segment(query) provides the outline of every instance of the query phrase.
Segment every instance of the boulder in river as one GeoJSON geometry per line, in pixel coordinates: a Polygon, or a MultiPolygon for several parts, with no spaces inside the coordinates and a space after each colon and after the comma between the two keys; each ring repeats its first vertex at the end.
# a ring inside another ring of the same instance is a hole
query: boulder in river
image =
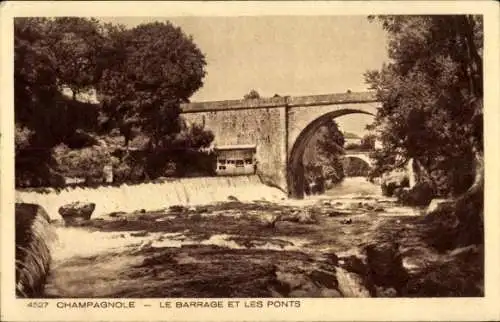
{"type": "Polygon", "coordinates": [[[297,217],[298,217],[298,221],[299,223],[312,224],[317,223],[317,221],[313,213],[309,212],[300,212],[297,217]]]}
{"type": "Polygon", "coordinates": [[[404,268],[401,253],[400,253],[398,244],[389,242],[381,242],[383,243],[372,244],[365,247],[366,259],[370,277],[375,285],[385,287],[383,288],[388,288],[392,287],[396,290],[400,290],[405,286],[408,279],[408,273],[404,268]]]}
{"type": "Polygon", "coordinates": [[[399,188],[408,187],[409,185],[409,179],[408,174],[401,170],[396,170],[383,174],[381,181],[381,187],[383,195],[388,196],[393,196],[395,189],[399,188]]]}
{"type": "Polygon", "coordinates": [[[428,207],[427,206],[426,214],[429,214],[436,211],[439,208],[444,207],[453,203],[451,200],[447,199],[439,198],[434,198],[436,199],[432,199],[428,207]]]}
{"type": "Polygon", "coordinates": [[[123,217],[121,216],[126,215],[126,212],[122,212],[120,211],[118,212],[113,212],[108,214],[108,216],[114,218],[119,217],[123,217]]]}
{"type": "Polygon", "coordinates": [[[274,292],[282,297],[342,297],[341,291],[339,293],[337,279],[334,271],[327,271],[320,269],[311,269],[304,267],[289,267],[278,265],[275,268],[274,277],[275,281],[274,285],[274,292]]]}
{"type": "Polygon", "coordinates": [[[313,212],[309,211],[302,211],[296,210],[288,214],[282,214],[279,218],[280,221],[285,221],[301,223],[306,224],[313,224],[317,223],[317,219],[313,212]]]}
{"type": "Polygon", "coordinates": [[[338,290],[342,293],[343,297],[353,297],[357,298],[364,297],[371,297],[370,291],[366,288],[365,283],[362,277],[357,274],[348,271],[340,267],[336,267],[336,276],[338,283],[338,290]]]}
{"type": "Polygon", "coordinates": [[[399,201],[405,205],[412,206],[427,206],[435,196],[435,192],[433,188],[429,183],[425,182],[420,182],[410,189],[405,189],[397,196],[399,201]]]}
{"type": "Polygon", "coordinates": [[[266,213],[258,216],[259,221],[260,221],[263,226],[269,228],[274,228],[276,227],[276,223],[279,219],[280,216],[274,214],[266,213]]]}
{"type": "Polygon", "coordinates": [[[96,205],[95,203],[73,202],[74,203],[67,204],[60,207],[58,211],[62,217],[66,224],[73,224],[82,222],[90,220],[92,214],[95,209],[96,205]]]}
{"type": "Polygon", "coordinates": [[[352,213],[353,212],[342,210],[333,210],[328,213],[329,218],[330,217],[343,216],[351,215],[352,213]]]}

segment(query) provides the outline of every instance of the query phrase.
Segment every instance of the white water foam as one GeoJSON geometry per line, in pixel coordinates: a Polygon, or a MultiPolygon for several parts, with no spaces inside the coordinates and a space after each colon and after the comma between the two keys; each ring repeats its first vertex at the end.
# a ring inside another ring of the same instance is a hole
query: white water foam
{"type": "MultiPolygon", "coordinates": [[[[131,250],[138,250],[149,247],[158,248],[170,247],[175,248],[179,248],[185,245],[212,245],[232,249],[247,249],[247,247],[239,244],[232,239],[240,236],[225,234],[215,234],[204,240],[194,240],[187,237],[184,232],[171,233],[157,232],[144,234],[138,231],[110,232],[90,231],[86,229],[70,227],[57,227],[56,232],[58,236],[58,241],[52,251],[52,258],[56,264],[75,257],[87,258],[108,253],[121,252],[128,248],[131,250]]],[[[287,237],[275,237],[269,239],[264,243],[260,245],[255,245],[250,248],[254,249],[291,250],[299,250],[309,242],[302,239],[287,237]],[[282,246],[283,241],[288,243],[282,246]]]]}
{"type": "Polygon", "coordinates": [[[74,202],[94,202],[96,206],[91,218],[95,218],[117,211],[130,212],[141,210],[149,211],[162,209],[174,205],[202,205],[216,202],[227,201],[231,195],[241,201],[252,201],[257,200],[278,201],[285,198],[285,194],[278,189],[264,185],[256,175],[253,176],[213,177],[191,178],[183,178],[161,183],[147,183],[135,185],[124,184],[118,187],[83,188],[85,187],[69,188],[58,191],[53,190],[48,193],[44,193],[32,191],[16,191],[16,202],[33,203],[42,206],[47,212],[51,219],[61,219],[58,210],[61,206],[74,202]]]}

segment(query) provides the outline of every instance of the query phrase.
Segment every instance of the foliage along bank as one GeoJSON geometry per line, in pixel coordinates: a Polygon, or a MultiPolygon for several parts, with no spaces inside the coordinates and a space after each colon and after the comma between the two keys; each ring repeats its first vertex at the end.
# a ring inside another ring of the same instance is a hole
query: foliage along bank
{"type": "Polygon", "coordinates": [[[378,100],[382,103],[371,128],[376,130],[383,147],[373,153],[375,169],[372,175],[376,176],[393,169],[402,167],[412,158],[418,171],[417,186],[418,194],[422,188],[436,196],[453,198],[453,202],[436,212],[454,222],[453,230],[460,232],[456,240],[482,242],[484,173],[483,138],[483,16],[467,15],[456,15],[408,16],[407,15],[369,17],[381,23],[388,36],[388,46],[389,62],[379,70],[367,72],[365,76],[368,84],[376,91],[378,100]]]}

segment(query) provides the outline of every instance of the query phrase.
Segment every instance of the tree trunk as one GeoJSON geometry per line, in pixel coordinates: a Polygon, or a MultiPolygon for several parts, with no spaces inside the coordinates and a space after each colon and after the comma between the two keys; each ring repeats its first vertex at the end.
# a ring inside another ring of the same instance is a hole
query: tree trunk
{"type": "Polygon", "coordinates": [[[457,239],[458,245],[480,244],[484,243],[484,157],[483,153],[476,150],[475,153],[475,178],[473,183],[469,189],[463,194],[457,198],[453,206],[453,211],[458,221],[458,225],[457,229],[459,234],[457,239]]]}
{"type": "Polygon", "coordinates": [[[476,150],[475,153],[474,164],[475,162],[475,176],[473,184],[471,186],[465,194],[473,194],[480,190],[484,190],[484,157],[483,153],[476,150]]]}
{"type": "Polygon", "coordinates": [[[414,158],[414,169],[416,169],[416,182],[417,184],[427,182],[425,183],[429,183],[434,190],[434,194],[438,192],[437,185],[433,178],[432,177],[428,168],[420,159],[416,158],[414,158]]]}
{"type": "MultiPolygon", "coordinates": [[[[467,202],[472,198],[479,198],[483,201],[484,197],[484,156],[482,152],[476,150],[475,153],[474,164],[475,162],[475,175],[473,183],[467,191],[463,194],[457,198],[456,203],[457,201],[457,206],[462,205],[467,202]]],[[[480,216],[481,222],[483,219],[483,209],[478,209],[480,216]]]]}
{"type": "Polygon", "coordinates": [[[440,205],[434,212],[442,216],[445,222],[448,214],[455,218],[456,225],[446,228],[453,232],[450,236],[453,240],[448,241],[455,247],[459,247],[474,244],[484,244],[484,155],[480,150],[474,149],[475,176],[474,181],[467,191],[453,200],[453,202],[440,205]]]}

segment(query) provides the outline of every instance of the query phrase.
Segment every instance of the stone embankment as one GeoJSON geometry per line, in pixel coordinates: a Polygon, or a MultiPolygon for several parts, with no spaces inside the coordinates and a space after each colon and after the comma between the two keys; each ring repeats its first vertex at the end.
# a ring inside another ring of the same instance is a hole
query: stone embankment
{"type": "Polygon", "coordinates": [[[54,231],[54,227],[50,224],[50,219],[44,209],[37,205],[31,204],[16,204],[15,218],[16,242],[15,264],[16,272],[16,295],[19,297],[37,297],[42,295],[45,283],[52,262],[51,250],[57,237],[54,231]]]}

